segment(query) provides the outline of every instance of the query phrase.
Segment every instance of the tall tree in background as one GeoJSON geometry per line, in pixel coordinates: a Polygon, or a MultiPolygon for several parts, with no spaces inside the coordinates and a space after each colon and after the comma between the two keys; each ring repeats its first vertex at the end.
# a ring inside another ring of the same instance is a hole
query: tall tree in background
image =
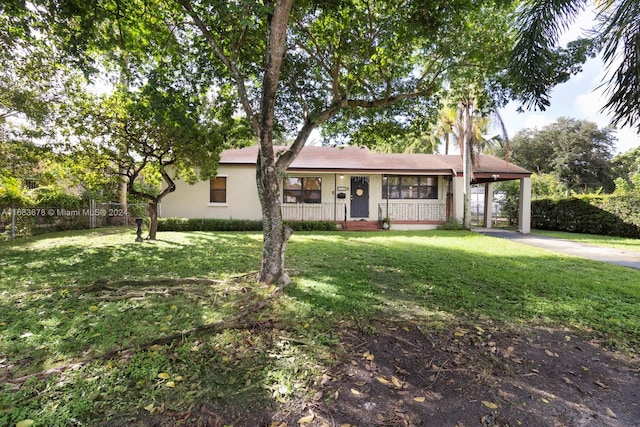
{"type": "Polygon", "coordinates": [[[595,123],[582,120],[566,118],[560,118],[555,122],[538,130],[525,129],[513,137],[510,146],[512,161],[520,166],[535,172],[540,175],[545,173],[552,174],[570,190],[578,192],[584,192],[601,189],[606,192],[611,192],[614,188],[610,162],[613,148],[616,140],[613,131],[607,128],[599,129],[595,123]]]}
{"type": "Polygon", "coordinates": [[[458,146],[463,159],[464,204],[463,227],[471,229],[471,185],[474,167],[477,165],[478,155],[498,140],[504,141],[508,144],[508,136],[501,118],[497,112],[494,101],[488,98],[486,93],[478,93],[474,95],[474,91],[469,90],[466,95],[459,99],[455,113],[455,120],[451,133],[453,140],[458,146]],[[488,133],[492,114],[501,124],[502,135],[497,137],[489,137],[488,133]]]}
{"type": "Polygon", "coordinates": [[[591,40],[577,40],[569,44],[566,49],[557,46],[560,34],[570,26],[581,11],[594,4],[586,0],[529,0],[521,6],[518,26],[519,40],[514,50],[511,63],[512,78],[516,92],[523,94],[522,99],[528,105],[544,110],[549,104],[549,92],[555,85],[567,80],[571,74],[580,71],[579,63],[599,51],[605,64],[612,74],[607,84],[608,100],[604,108],[613,112],[612,124],[635,127],[640,134],[640,3],[636,0],[612,0],[595,2],[598,23],[594,30],[591,40]]]}
{"type": "Polygon", "coordinates": [[[640,182],[640,146],[633,149],[615,156],[611,161],[612,176],[620,185],[631,188],[636,186],[636,190],[640,190],[640,186],[636,185],[640,182]]]}
{"type": "Polygon", "coordinates": [[[433,131],[433,135],[444,144],[445,155],[449,155],[449,147],[452,142],[452,136],[454,136],[454,129],[456,117],[456,110],[450,106],[446,105],[439,111],[438,120],[433,131]]]}

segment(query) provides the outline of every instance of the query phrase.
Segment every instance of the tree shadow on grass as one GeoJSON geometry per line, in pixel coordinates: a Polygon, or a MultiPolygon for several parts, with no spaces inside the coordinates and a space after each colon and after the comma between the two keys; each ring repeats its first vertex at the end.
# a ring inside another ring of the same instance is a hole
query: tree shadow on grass
{"type": "MultiPolygon", "coordinates": [[[[638,272],[568,258],[507,244],[468,233],[392,233],[332,234],[296,233],[288,246],[288,264],[295,276],[281,301],[254,316],[255,327],[189,335],[178,341],[87,366],[75,377],[63,376],[68,382],[58,391],[74,409],[68,412],[90,420],[113,415],[113,410],[149,414],[163,407],[186,413],[190,402],[205,402],[224,416],[225,422],[241,422],[262,417],[268,421],[280,403],[312,391],[324,368],[334,363],[343,332],[355,326],[371,333],[399,320],[430,327],[439,322],[446,328],[481,319],[511,323],[554,323],[598,330],[603,325],[637,348],[638,326],[638,272]],[[99,378],[103,388],[92,388],[86,378],[99,378]],[[441,244],[440,237],[457,239],[459,245],[441,244]],[[90,401],[84,396],[108,394],[90,401]],[[169,378],[157,378],[164,371],[169,378]]],[[[13,247],[2,260],[3,278],[0,285],[9,297],[0,302],[1,321],[6,323],[2,343],[19,342],[25,330],[35,335],[24,338],[24,347],[0,350],[15,361],[31,351],[38,358],[29,369],[40,370],[55,357],[70,358],[87,351],[98,352],[128,343],[132,345],[205,322],[226,316],[244,303],[242,291],[237,289],[219,299],[197,288],[182,295],[148,295],[140,300],[104,301],[97,292],[87,295],[77,292],[100,279],[114,281],[127,278],[176,277],[229,277],[258,269],[262,237],[255,233],[167,233],[155,244],[94,240],[85,245],[13,247]]],[[[52,386],[44,381],[20,397],[23,407],[36,413],[41,402],[32,397],[52,386]]]]}
{"type": "Polygon", "coordinates": [[[342,315],[346,313],[363,318],[396,318],[421,313],[425,316],[453,316],[461,319],[483,317],[516,324],[524,322],[547,322],[594,330],[599,334],[616,335],[623,340],[637,344],[640,337],[640,272],[581,259],[561,256],[548,252],[503,242],[493,238],[482,238],[470,233],[444,234],[459,240],[459,247],[439,245],[438,233],[428,234],[405,233],[381,237],[375,234],[363,235],[356,243],[345,239],[341,245],[330,239],[305,237],[303,243],[292,241],[289,254],[291,263],[299,272],[289,294],[319,309],[342,315]],[[317,254],[323,254],[320,261],[317,254]]]}

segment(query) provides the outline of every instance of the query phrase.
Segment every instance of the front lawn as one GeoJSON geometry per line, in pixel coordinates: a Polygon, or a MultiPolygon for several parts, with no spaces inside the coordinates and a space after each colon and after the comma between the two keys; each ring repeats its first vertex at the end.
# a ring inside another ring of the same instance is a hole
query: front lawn
{"type": "Polygon", "coordinates": [[[457,330],[488,322],[502,328],[567,327],[600,340],[608,346],[636,355],[640,347],[640,271],[557,254],[469,232],[453,231],[349,233],[295,233],[288,246],[287,261],[293,280],[282,295],[252,282],[260,261],[262,237],[259,233],[161,233],[157,242],[135,243],[134,232],[103,230],[67,233],[0,244],[0,425],[13,425],[26,419],[43,426],[94,425],[97,421],[138,410],[152,414],[167,410],[186,411],[195,402],[215,402],[216,407],[233,407],[239,412],[287,401],[295,396],[314,396],[319,378],[345,355],[339,344],[341,331],[356,329],[371,335],[388,322],[406,322],[422,330],[457,330]]]}
{"type": "Polygon", "coordinates": [[[562,232],[558,231],[538,230],[533,230],[532,233],[560,239],[570,240],[599,246],[610,247],[640,253],[640,239],[626,238],[614,236],[595,235],[589,234],[562,232]]]}

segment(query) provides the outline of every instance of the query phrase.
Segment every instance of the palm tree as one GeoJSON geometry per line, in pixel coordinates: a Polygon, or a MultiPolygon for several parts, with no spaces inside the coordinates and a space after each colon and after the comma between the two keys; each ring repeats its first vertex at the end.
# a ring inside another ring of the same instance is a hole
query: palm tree
{"type": "MultiPolygon", "coordinates": [[[[479,153],[494,145],[497,141],[504,142],[508,146],[508,138],[505,126],[495,107],[480,110],[474,97],[470,96],[458,102],[456,109],[452,110],[454,114],[454,120],[449,134],[460,149],[463,158],[464,202],[463,226],[468,229],[471,227],[471,183],[473,179],[473,168],[477,163],[479,153]],[[491,124],[491,117],[494,117],[501,127],[501,136],[488,137],[487,133],[491,124]]],[[[449,136],[444,140],[448,141],[449,136]]]]}
{"type": "Polygon", "coordinates": [[[435,138],[444,142],[445,146],[445,155],[449,154],[450,137],[454,131],[454,127],[456,119],[456,109],[449,106],[444,106],[441,111],[440,110],[438,121],[434,130],[433,134],[435,138]]]}
{"type": "MultiPolygon", "coordinates": [[[[514,49],[510,68],[514,84],[518,91],[524,91],[527,104],[543,110],[549,105],[548,94],[554,85],[568,79],[577,69],[577,62],[583,62],[589,54],[596,54],[584,41],[571,44],[566,51],[574,62],[569,64],[560,65],[563,59],[557,45],[560,33],[568,28],[580,12],[591,3],[586,0],[532,0],[520,9],[520,18],[518,24],[518,41],[514,49]],[[581,59],[575,63],[575,58],[581,59]]],[[[609,99],[604,108],[613,112],[612,125],[635,126],[640,134],[640,2],[636,0],[596,0],[595,5],[597,13],[597,25],[593,28],[591,41],[596,50],[600,50],[605,65],[613,75],[606,84],[609,99]]]]}

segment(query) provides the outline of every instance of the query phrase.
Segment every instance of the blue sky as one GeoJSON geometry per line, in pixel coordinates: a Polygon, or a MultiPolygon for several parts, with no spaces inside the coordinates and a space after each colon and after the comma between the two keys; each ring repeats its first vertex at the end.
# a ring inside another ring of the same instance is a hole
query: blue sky
{"type": "MultiPolygon", "coordinates": [[[[518,114],[517,110],[520,104],[512,102],[499,112],[507,128],[509,136],[513,137],[519,130],[526,128],[539,128],[554,122],[560,117],[567,117],[595,122],[600,129],[610,124],[610,115],[600,111],[606,102],[605,90],[600,85],[608,80],[605,68],[600,58],[589,59],[584,66],[582,72],[572,78],[567,82],[556,87],[551,93],[551,106],[544,111],[526,111],[518,114]]],[[[625,152],[636,147],[640,147],[640,136],[635,130],[628,128],[619,128],[615,135],[618,139],[615,149],[615,153],[625,152]]],[[[593,25],[593,12],[584,12],[577,20],[575,24],[561,38],[559,42],[563,44],[579,36],[579,34],[593,25]]]]}
{"type": "MultiPolygon", "coordinates": [[[[551,94],[551,106],[544,111],[526,111],[518,114],[517,109],[521,104],[513,102],[507,105],[500,113],[508,131],[509,136],[513,137],[519,130],[526,128],[540,128],[555,121],[560,117],[566,117],[591,121],[596,123],[600,129],[610,124],[610,116],[600,111],[605,104],[606,98],[603,94],[603,89],[598,87],[601,85],[604,72],[603,65],[599,58],[594,58],[586,63],[582,73],[572,77],[569,81],[556,87],[551,94]]],[[[616,153],[625,152],[640,145],[640,136],[634,130],[627,127],[619,129],[615,134],[618,139],[615,149],[616,153]]]]}

